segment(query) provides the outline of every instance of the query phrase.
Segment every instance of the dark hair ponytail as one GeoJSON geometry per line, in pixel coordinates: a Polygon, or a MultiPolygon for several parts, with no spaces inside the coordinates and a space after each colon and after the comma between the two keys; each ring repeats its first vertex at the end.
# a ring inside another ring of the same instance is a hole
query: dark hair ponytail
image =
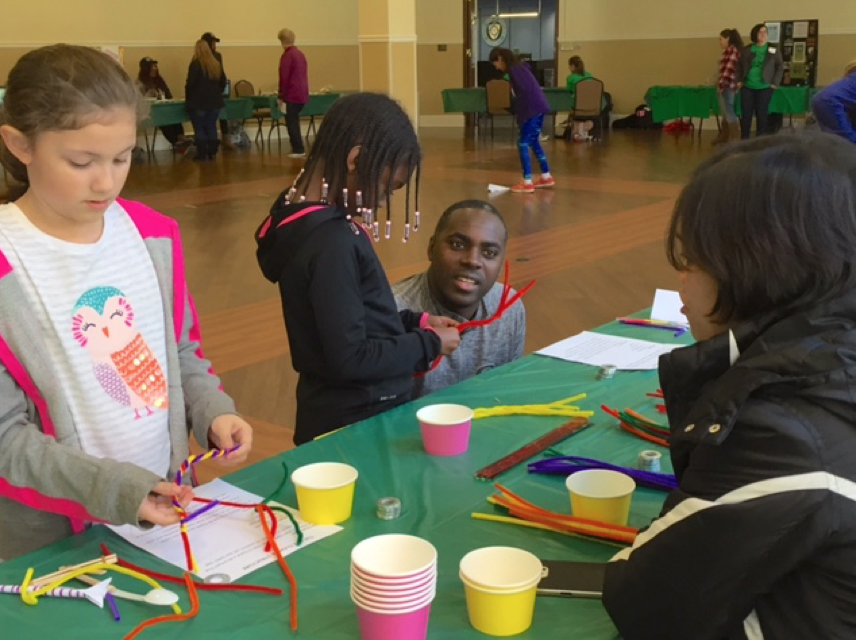
{"type": "Polygon", "coordinates": [[[743,48],[744,44],[741,36],[739,32],[735,27],[730,29],[725,29],[720,32],[720,36],[728,39],[730,45],[735,47],[739,49],[743,48]]]}

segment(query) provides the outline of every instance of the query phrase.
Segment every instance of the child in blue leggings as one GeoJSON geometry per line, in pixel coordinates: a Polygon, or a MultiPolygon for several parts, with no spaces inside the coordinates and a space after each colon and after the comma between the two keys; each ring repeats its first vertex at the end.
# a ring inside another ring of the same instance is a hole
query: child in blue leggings
{"type": "Polygon", "coordinates": [[[537,188],[551,187],[556,183],[550,173],[545,153],[539,142],[544,116],[550,109],[542,89],[528,67],[520,62],[511,50],[504,48],[496,48],[491,51],[489,60],[497,70],[508,74],[514,98],[514,110],[520,129],[518,145],[523,173],[523,181],[511,188],[512,193],[532,193],[537,188]],[[541,176],[538,180],[533,182],[530,155],[530,149],[534,154],[540,166],[541,176]]]}

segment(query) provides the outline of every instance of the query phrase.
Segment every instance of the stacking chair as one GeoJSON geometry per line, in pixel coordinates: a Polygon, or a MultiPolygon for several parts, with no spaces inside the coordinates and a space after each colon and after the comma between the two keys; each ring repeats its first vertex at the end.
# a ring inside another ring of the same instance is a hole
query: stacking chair
{"type": "Polygon", "coordinates": [[[485,87],[486,91],[486,99],[487,113],[490,123],[490,127],[491,139],[493,139],[493,115],[508,115],[512,117],[512,123],[514,123],[514,118],[511,112],[511,87],[510,82],[504,79],[495,79],[487,82],[485,87]]]}
{"type": "MultiPolygon", "coordinates": [[[[273,124],[274,121],[271,107],[262,107],[260,108],[253,108],[252,117],[257,120],[258,128],[255,138],[256,142],[263,134],[262,127],[265,119],[271,119],[273,124]]],[[[250,81],[244,80],[239,80],[234,87],[236,97],[251,97],[255,96],[255,90],[253,85],[250,81]]]]}
{"type": "Polygon", "coordinates": [[[600,139],[602,132],[602,120],[601,115],[603,107],[603,81],[593,78],[586,78],[576,83],[574,109],[569,113],[568,123],[583,121],[589,121],[594,123],[593,130],[593,139],[600,139]]]}

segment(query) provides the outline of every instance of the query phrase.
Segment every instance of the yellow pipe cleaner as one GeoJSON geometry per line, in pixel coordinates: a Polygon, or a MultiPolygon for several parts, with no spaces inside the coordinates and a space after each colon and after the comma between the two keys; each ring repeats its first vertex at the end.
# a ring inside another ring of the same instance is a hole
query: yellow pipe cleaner
{"type": "Polygon", "coordinates": [[[590,417],[594,415],[594,411],[586,411],[569,404],[578,400],[586,398],[586,394],[583,393],[547,404],[506,406],[499,406],[484,408],[478,408],[474,410],[474,419],[497,416],[523,415],[544,416],[583,417],[590,417]]]}
{"type": "MultiPolygon", "coordinates": [[[[144,582],[154,589],[162,589],[161,585],[150,577],[133,570],[113,564],[99,563],[72,571],[60,577],[55,581],[33,592],[29,592],[28,588],[34,572],[33,568],[28,569],[21,587],[21,598],[28,605],[38,605],[38,597],[49,591],[59,587],[66,582],[86,573],[93,573],[100,570],[109,570],[128,575],[144,582]]],[[[176,603],[170,606],[176,614],[182,614],[181,609],[176,603]]]]}

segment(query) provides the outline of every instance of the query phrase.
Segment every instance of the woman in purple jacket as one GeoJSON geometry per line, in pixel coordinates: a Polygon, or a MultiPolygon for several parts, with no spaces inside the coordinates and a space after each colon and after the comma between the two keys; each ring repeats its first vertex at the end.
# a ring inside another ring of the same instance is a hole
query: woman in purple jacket
{"type": "Polygon", "coordinates": [[[545,113],[549,113],[550,109],[543,91],[528,66],[520,62],[513,52],[505,48],[496,48],[491,51],[489,59],[496,69],[506,74],[510,80],[513,97],[513,110],[517,119],[520,131],[518,145],[524,180],[510,189],[513,193],[532,193],[537,188],[551,187],[556,183],[550,173],[545,153],[539,141],[545,113]],[[530,156],[530,149],[533,151],[541,169],[541,177],[533,183],[530,156]]]}

